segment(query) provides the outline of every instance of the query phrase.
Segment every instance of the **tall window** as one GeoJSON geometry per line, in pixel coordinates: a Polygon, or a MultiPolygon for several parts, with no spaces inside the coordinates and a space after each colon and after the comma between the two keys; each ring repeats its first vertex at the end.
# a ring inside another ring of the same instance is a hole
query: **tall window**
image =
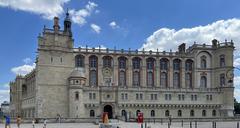
{"type": "Polygon", "coordinates": [[[132,61],[133,69],[140,69],[140,63],[141,59],[136,57],[135,58],[134,57],[132,61]]]}
{"type": "Polygon", "coordinates": [[[154,84],[154,59],[152,58],[148,58],[147,61],[147,85],[149,86],[153,86],[154,84]]]}
{"type": "Polygon", "coordinates": [[[173,62],[173,69],[176,70],[180,70],[180,65],[181,61],[179,59],[175,59],[173,62]]]}
{"type": "Polygon", "coordinates": [[[140,72],[138,71],[134,71],[133,74],[133,86],[140,86],[140,72]]]}
{"type": "Polygon", "coordinates": [[[80,55],[76,55],[78,56],[75,56],[75,67],[84,67],[84,56],[80,55]]]}
{"type": "Polygon", "coordinates": [[[153,80],[154,82],[153,73],[152,72],[148,72],[147,77],[147,82],[148,86],[153,86],[154,84],[153,80]]]}
{"type": "Polygon", "coordinates": [[[126,68],[126,58],[125,57],[121,57],[118,59],[119,67],[119,85],[121,86],[125,86],[126,84],[126,72],[125,74],[126,70],[125,72],[126,68]]]}
{"type": "Polygon", "coordinates": [[[126,116],[126,111],[124,110],[122,110],[121,113],[122,116],[126,116]]]}
{"type": "Polygon", "coordinates": [[[126,69],[126,58],[124,57],[120,57],[119,60],[119,69],[126,69]]]}
{"type": "Polygon", "coordinates": [[[151,110],[151,117],[155,117],[155,111],[153,110],[151,110]]]}
{"type": "Polygon", "coordinates": [[[95,117],[95,113],[94,110],[90,110],[90,117],[95,117]]]}
{"type": "Polygon", "coordinates": [[[185,76],[186,87],[188,88],[192,88],[193,87],[192,84],[192,77],[191,73],[186,73],[185,76]]]}
{"type": "Polygon", "coordinates": [[[89,81],[90,85],[91,86],[97,86],[97,72],[95,70],[91,70],[90,73],[90,80],[89,78],[90,82],[89,81]]]}
{"type": "Polygon", "coordinates": [[[98,62],[98,60],[96,56],[90,56],[89,59],[89,67],[92,68],[97,68],[98,62]]]}
{"type": "Polygon", "coordinates": [[[216,115],[216,110],[212,110],[212,116],[215,117],[216,115]]]}
{"type": "Polygon", "coordinates": [[[168,77],[167,79],[167,73],[165,72],[161,72],[160,79],[160,86],[163,87],[167,87],[167,81],[168,77]]]}
{"type": "Polygon", "coordinates": [[[181,117],[182,115],[182,111],[180,110],[178,110],[178,117],[181,117]]]}
{"type": "Polygon", "coordinates": [[[170,114],[169,110],[166,110],[165,112],[165,116],[168,117],[170,114]]]}
{"type": "Polygon", "coordinates": [[[206,76],[201,76],[200,83],[200,87],[203,88],[207,88],[207,80],[206,76]]]}
{"type": "Polygon", "coordinates": [[[225,55],[220,55],[220,67],[224,67],[225,65],[225,55]]]}
{"type": "Polygon", "coordinates": [[[103,67],[112,67],[112,57],[108,56],[104,56],[103,59],[103,67]]]}
{"type": "Polygon", "coordinates": [[[225,84],[225,74],[220,74],[220,86],[224,86],[225,84]]]}
{"type": "Polygon", "coordinates": [[[120,71],[119,74],[119,85],[121,86],[125,86],[126,84],[126,82],[125,71],[120,71]]]}
{"type": "Polygon", "coordinates": [[[185,64],[185,70],[188,71],[192,71],[193,69],[193,61],[188,59],[185,64]]]}
{"type": "Polygon", "coordinates": [[[202,110],[202,116],[205,117],[206,115],[206,110],[202,110]]]}
{"type": "Polygon", "coordinates": [[[201,56],[201,68],[206,68],[207,66],[206,56],[201,56]]]}
{"type": "Polygon", "coordinates": [[[79,100],[79,92],[75,92],[75,100],[79,100]]]}
{"type": "Polygon", "coordinates": [[[193,117],[194,117],[194,110],[191,110],[190,112],[190,116],[193,117]]]}
{"type": "Polygon", "coordinates": [[[154,68],[154,59],[152,58],[148,58],[147,61],[147,69],[149,70],[153,70],[154,68]]]}
{"type": "Polygon", "coordinates": [[[175,72],[173,78],[173,86],[176,88],[180,88],[180,74],[177,72],[175,72]]]}
{"type": "Polygon", "coordinates": [[[163,57],[160,61],[160,69],[163,70],[168,70],[168,59],[164,58],[163,57]]]}

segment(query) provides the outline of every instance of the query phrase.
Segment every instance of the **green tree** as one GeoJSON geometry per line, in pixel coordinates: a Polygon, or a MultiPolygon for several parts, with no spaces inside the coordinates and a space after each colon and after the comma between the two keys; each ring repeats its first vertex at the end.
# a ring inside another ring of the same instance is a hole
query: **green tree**
{"type": "Polygon", "coordinates": [[[237,103],[239,102],[235,99],[237,98],[234,98],[234,113],[236,114],[240,114],[240,103],[237,103]]]}

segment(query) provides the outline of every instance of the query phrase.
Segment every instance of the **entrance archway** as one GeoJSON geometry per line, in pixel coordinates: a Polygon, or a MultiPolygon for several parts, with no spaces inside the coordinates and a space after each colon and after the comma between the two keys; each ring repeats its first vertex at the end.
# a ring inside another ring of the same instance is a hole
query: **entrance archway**
{"type": "Polygon", "coordinates": [[[112,113],[113,115],[112,110],[112,106],[111,105],[108,105],[104,106],[104,112],[107,112],[108,114],[108,118],[110,119],[114,118],[113,117],[112,113]]]}

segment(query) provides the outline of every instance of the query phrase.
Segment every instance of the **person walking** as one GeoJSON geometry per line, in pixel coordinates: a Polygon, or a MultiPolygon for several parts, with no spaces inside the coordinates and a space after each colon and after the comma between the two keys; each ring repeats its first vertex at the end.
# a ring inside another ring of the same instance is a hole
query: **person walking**
{"type": "Polygon", "coordinates": [[[35,119],[33,117],[32,124],[32,128],[35,128],[35,119]]]}
{"type": "Polygon", "coordinates": [[[10,128],[10,117],[5,115],[4,114],[5,122],[5,128],[10,128]]]}
{"type": "Polygon", "coordinates": [[[17,127],[20,128],[21,120],[20,116],[18,116],[17,119],[17,127]]]}
{"type": "Polygon", "coordinates": [[[47,128],[47,119],[44,119],[44,124],[43,128],[47,128]]]}

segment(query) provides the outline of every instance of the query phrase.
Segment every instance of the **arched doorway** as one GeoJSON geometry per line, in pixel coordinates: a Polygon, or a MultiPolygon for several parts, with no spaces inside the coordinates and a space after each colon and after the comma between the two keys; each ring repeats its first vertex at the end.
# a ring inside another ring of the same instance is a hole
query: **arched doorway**
{"type": "Polygon", "coordinates": [[[107,105],[105,106],[104,107],[104,112],[107,112],[108,114],[108,118],[111,119],[113,118],[112,111],[112,106],[111,105],[107,105]]]}

